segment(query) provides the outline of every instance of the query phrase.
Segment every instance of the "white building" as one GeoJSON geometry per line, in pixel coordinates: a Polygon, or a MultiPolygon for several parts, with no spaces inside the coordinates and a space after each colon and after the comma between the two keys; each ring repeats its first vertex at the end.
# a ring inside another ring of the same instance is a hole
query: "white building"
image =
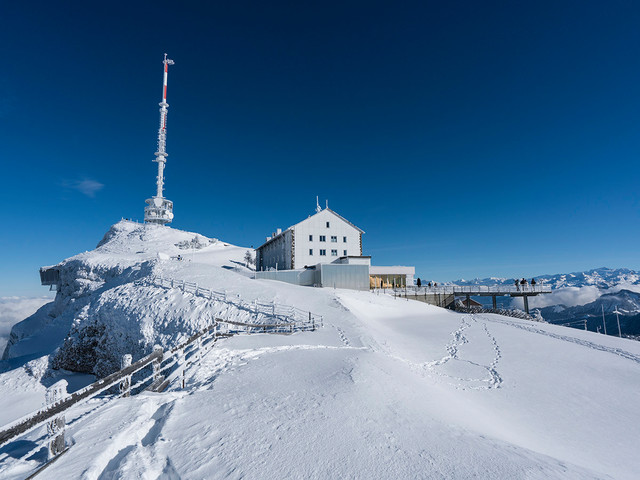
{"type": "Polygon", "coordinates": [[[256,249],[256,271],[275,269],[280,270],[290,270],[325,263],[332,263],[341,257],[362,256],[362,230],[332,210],[327,207],[313,215],[283,231],[279,229],[268,238],[265,243],[256,249]]]}
{"type": "Polygon", "coordinates": [[[370,282],[371,288],[394,288],[410,286],[414,284],[415,267],[411,266],[371,266],[369,270],[370,282]]]}

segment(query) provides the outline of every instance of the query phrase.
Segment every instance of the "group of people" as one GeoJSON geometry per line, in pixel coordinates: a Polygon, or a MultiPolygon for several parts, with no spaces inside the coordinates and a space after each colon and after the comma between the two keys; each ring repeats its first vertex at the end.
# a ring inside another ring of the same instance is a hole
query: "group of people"
{"type": "MultiPolygon", "coordinates": [[[[437,282],[429,282],[426,286],[430,288],[432,287],[436,287],[438,286],[437,282]]],[[[419,289],[422,286],[422,282],[420,278],[417,278],[416,285],[419,289]]]]}
{"type": "MultiPolygon", "coordinates": [[[[525,291],[528,284],[532,286],[530,287],[534,287],[537,283],[534,277],[529,281],[524,278],[521,279],[515,279],[514,284],[518,291],[525,291]]],[[[435,282],[430,282],[425,286],[429,288],[436,287],[439,285],[435,282]]],[[[416,285],[418,288],[422,287],[422,282],[420,278],[417,278],[416,285]]]]}
{"type": "Polygon", "coordinates": [[[527,285],[529,284],[533,287],[535,287],[536,283],[536,282],[535,278],[532,278],[530,282],[528,282],[525,278],[520,279],[522,280],[514,279],[514,284],[519,292],[521,290],[525,290],[527,285]]]}

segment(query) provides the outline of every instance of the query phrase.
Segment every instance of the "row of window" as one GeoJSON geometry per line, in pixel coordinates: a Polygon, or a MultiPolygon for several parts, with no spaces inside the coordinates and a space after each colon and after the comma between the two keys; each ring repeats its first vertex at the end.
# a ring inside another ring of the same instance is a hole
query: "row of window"
{"type": "MultiPolygon", "coordinates": [[[[322,256],[326,256],[326,249],[319,249],[319,255],[322,256]]],[[[336,249],[332,249],[331,252],[331,256],[337,256],[338,254],[338,250],[336,249]]],[[[314,255],[313,250],[314,249],[309,249],[309,255],[312,256],[314,255]]],[[[344,250],[343,253],[344,256],[347,256],[347,250],[344,250]]]]}
{"type": "MultiPolygon", "coordinates": [[[[322,242],[326,242],[326,236],[324,235],[319,235],[319,241],[322,242]]],[[[336,236],[330,236],[331,242],[335,243],[338,241],[338,237],[336,236]]],[[[345,236],[343,236],[343,243],[346,243],[347,241],[347,237],[345,236]]],[[[313,241],[313,235],[309,235],[309,241],[313,241]]]]}

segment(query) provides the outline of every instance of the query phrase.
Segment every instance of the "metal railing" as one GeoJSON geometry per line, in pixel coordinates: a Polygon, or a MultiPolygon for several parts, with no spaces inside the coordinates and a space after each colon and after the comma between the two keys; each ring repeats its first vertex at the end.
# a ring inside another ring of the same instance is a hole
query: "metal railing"
{"type": "Polygon", "coordinates": [[[510,317],[517,318],[525,320],[532,320],[537,321],[537,318],[520,310],[515,309],[489,308],[475,306],[469,307],[464,306],[456,305],[456,312],[463,313],[492,313],[510,317]]]}
{"type": "Polygon", "coordinates": [[[239,294],[231,294],[225,291],[217,291],[201,287],[196,283],[156,276],[152,276],[148,281],[153,284],[165,288],[179,288],[184,292],[188,292],[206,299],[223,303],[232,308],[224,312],[227,319],[242,323],[277,325],[294,329],[291,331],[312,331],[323,326],[323,316],[288,305],[275,302],[266,302],[257,300],[249,301],[243,300],[239,294]]]}
{"type": "Polygon", "coordinates": [[[453,285],[424,286],[419,287],[415,286],[400,287],[383,289],[373,289],[386,293],[395,293],[404,295],[405,292],[412,294],[417,294],[421,295],[428,294],[449,294],[460,295],[478,293],[483,293],[488,294],[495,293],[496,295],[514,293],[551,293],[551,288],[547,286],[539,284],[533,285],[528,284],[516,287],[515,285],[497,285],[493,286],[475,285],[467,285],[463,286],[453,285]]]}

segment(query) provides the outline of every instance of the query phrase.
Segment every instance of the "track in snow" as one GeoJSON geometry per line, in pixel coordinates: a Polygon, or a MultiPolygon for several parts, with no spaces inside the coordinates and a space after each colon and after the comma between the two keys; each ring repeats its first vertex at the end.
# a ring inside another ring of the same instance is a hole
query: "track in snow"
{"type": "Polygon", "coordinates": [[[445,346],[447,354],[438,360],[421,364],[421,367],[439,376],[448,378],[455,381],[454,387],[462,389],[485,389],[500,388],[503,381],[497,370],[497,365],[501,357],[500,349],[496,339],[489,330],[486,323],[478,321],[475,315],[467,317],[463,316],[459,328],[451,333],[453,339],[445,346]],[[490,362],[483,362],[479,357],[484,356],[476,351],[463,352],[463,346],[475,347],[478,343],[488,341],[494,356],[490,362]],[[456,373],[470,370],[473,374],[479,369],[484,372],[481,376],[477,374],[464,376],[456,373]],[[472,368],[460,368],[454,363],[468,364],[472,368]],[[469,335],[471,328],[475,330],[473,337],[469,335]],[[478,335],[479,328],[483,334],[478,335]],[[441,368],[446,366],[452,368],[441,368]]]}
{"type": "Polygon", "coordinates": [[[549,337],[583,346],[588,348],[613,354],[640,364],[640,356],[618,348],[609,347],[574,337],[554,333],[532,326],[494,318],[490,318],[483,316],[483,320],[495,323],[499,323],[549,337]]]}

